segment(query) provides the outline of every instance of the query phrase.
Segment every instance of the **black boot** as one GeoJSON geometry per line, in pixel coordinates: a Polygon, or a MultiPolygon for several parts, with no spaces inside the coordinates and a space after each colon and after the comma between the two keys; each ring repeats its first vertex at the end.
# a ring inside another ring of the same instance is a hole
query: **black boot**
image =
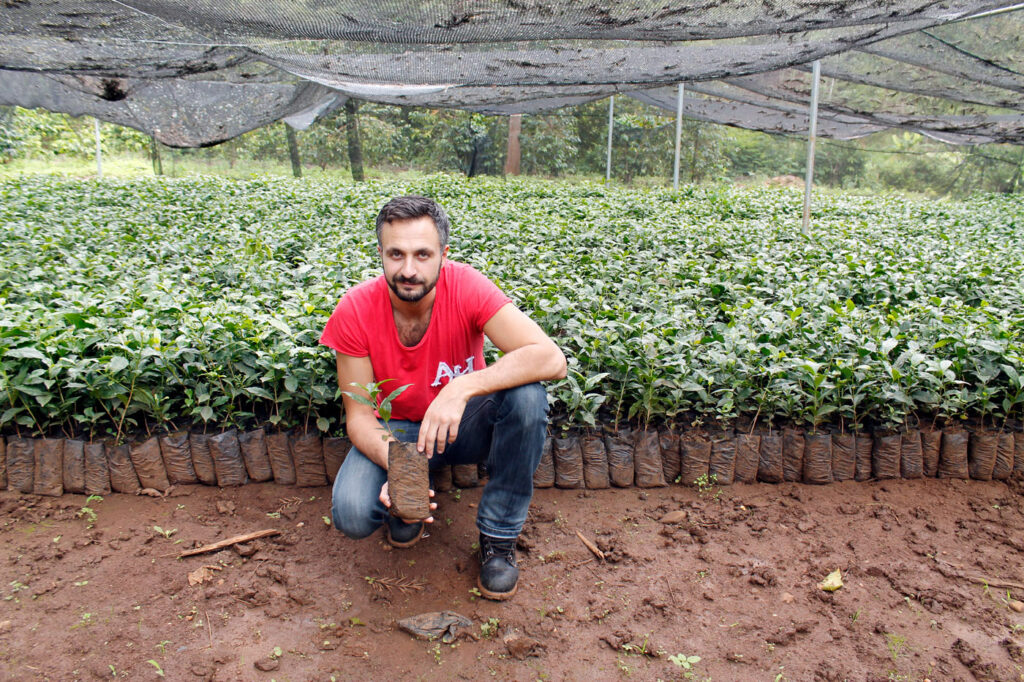
{"type": "Polygon", "coordinates": [[[515,539],[501,539],[488,536],[481,533],[479,542],[480,546],[481,564],[478,587],[483,597],[494,600],[505,600],[510,598],[516,593],[519,570],[516,563],[515,539]]]}

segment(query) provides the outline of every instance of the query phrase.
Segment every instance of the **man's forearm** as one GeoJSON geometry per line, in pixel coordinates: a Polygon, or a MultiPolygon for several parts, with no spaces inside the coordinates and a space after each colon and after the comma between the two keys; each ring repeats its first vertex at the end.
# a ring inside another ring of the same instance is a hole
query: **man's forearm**
{"type": "Polygon", "coordinates": [[[387,434],[375,417],[366,418],[363,414],[358,416],[353,415],[346,421],[346,428],[349,437],[355,447],[372,461],[387,470],[388,450],[387,440],[384,438],[387,434]]]}
{"type": "Polygon", "coordinates": [[[453,381],[467,400],[472,397],[494,393],[498,391],[539,381],[558,379],[565,376],[565,359],[560,350],[552,344],[529,344],[506,354],[488,367],[459,377],[453,381]]]}

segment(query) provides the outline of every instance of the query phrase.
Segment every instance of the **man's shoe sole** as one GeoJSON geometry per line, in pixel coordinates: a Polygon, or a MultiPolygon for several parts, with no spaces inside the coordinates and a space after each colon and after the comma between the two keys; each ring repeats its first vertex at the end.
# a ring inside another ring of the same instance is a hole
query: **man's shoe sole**
{"type": "Polygon", "coordinates": [[[416,544],[423,537],[425,530],[425,524],[421,522],[419,534],[409,541],[401,542],[394,540],[391,536],[390,529],[385,523],[385,531],[386,539],[389,545],[396,548],[407,548],[416,544]]]}
{"type": "Polygon", "coordinates": [[[514,596],[518,588],[518,582],[509,592],[493,592],[485,588],[478,577],[477,588],[480,592],[482,596],[490,600],[501,601],[507,600],[514,596]]]}

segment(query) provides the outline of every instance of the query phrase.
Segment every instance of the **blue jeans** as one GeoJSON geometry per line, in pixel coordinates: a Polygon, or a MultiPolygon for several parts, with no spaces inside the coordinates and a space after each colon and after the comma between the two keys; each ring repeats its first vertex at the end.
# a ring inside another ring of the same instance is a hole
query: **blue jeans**
{"type": "MultiPolygon", "coordinates": [[[[518,537],[526,518],[533,491],[533,474],[540,460],[545,436],[548,407],[546,392],[540,383],[533,383],[469,399],[461,420],[456,441],[430,459],[431,472],[448,465],[486,462],[489,479],[483,491],[477,514],[477,527],[484,535],[510,540],[518,537]]],[[[347,455],[335,479],[332,494],[332,514],[334,526],[353,539],[366,538],[382,525],[388,517],[388,510],[379,499],[380,490],[387,479],[387,472],[353,446],[347,455]]],[[[419,422],[392,420],[389,425],[398,439],[407,442],[418,440],[419,422]]]]}

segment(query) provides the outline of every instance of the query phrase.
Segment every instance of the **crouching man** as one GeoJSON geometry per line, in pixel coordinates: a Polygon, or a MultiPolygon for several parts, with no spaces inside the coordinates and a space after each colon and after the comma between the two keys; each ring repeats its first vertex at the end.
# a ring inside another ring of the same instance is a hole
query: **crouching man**
{"type": "MultiPolygon", "coordinates": [[[[514,545],[526,518],[533,491],[532,478],[542,453],[548,406],[542,381],[565,377],[567,359],[558,347],[488,279],[471,267],[448,259],[449,219],[440,205],[427,197],[401,196],[386,203],[375,220],[382,275],[351,288],[340,300],[319,341],[335,350],[340,390],[368,395],[355,386],[385,381],[381,398],[400,386],[412,384],[393,401],[390,431],[403,441],[415,442],[433,471],[446,465],[485,462],[490,476],[477,510],[481,560],[478,588],[486,598],[504,600],[515,594],[519,576],[514,545]],[[484,335],[504,354],[492,365],[484,367],[483,347],[484,335]]],[[[408,524],[390,515],[387,482],[388,450],[375,410],[347,395],[343,399],[347,431],[353,445],[335,479],[332,496],[333,524],[352,539],[365,538],[383,525],[390,545],[408,548],[422,537],[425,522],[408,524]]]]}

